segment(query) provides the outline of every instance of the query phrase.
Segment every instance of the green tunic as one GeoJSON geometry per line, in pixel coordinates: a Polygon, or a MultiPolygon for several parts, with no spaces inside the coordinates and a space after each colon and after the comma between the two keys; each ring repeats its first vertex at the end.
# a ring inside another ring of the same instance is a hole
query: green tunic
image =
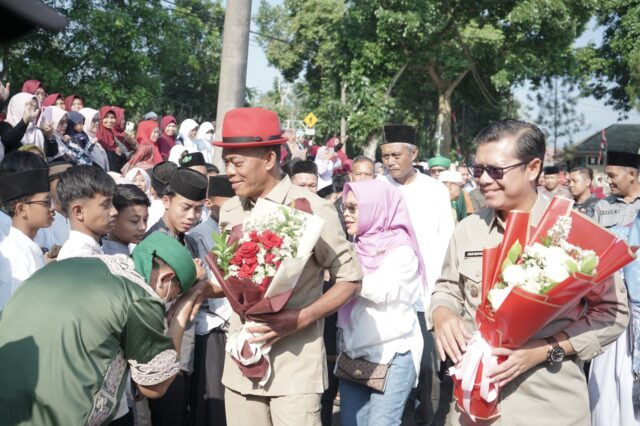
{"type": "Polygon", "coordinates": [[[133,381],[143,385],[152,385],[162,382],[179,371],[178,357],[171,339],[164,334],[164,307],[156,294],[135,271],[131,260],[124,255],[75,258],[52,263],[34,274],[13,295],[0,317],[0,425],[28,424],[33,425],[99,425],[109,421],[124,390],[126,374],[130,370],[133,381]]]}

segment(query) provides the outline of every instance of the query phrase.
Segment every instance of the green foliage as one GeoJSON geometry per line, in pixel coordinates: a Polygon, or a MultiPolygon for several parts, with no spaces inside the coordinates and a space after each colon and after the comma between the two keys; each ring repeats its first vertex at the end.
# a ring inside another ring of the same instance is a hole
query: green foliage
{"type": "Polygon", "coordinates": [[[486,121],[515,115],[510,92],[513,85],[528,79],[537,83],[546,76],[563,75],[573,62],[572,42],[583,32],[596,0],[542,1],[520,0],[507,2],[450,0],[446,1],[379,0],[285,0],[282,5],[274,6],[262,1],[256,21],[263,36],[259,41],[267,51],[267,58],[290,81],[300,80],[307,95],[304,100],[306,110],[313,110],[319,118],[318,129],[327,133],[338,129],[340,118],[347,119],[350,141],[361,147],[375,140],[383,123],[402,122],[418,126],[423,153],[433,153],[435,135],[444,133],[443,152],[447,153],[451,137],[448,132],[452,109],[461,119],[456,148],[462,156],[469,151],[470,136],[486,125],[486,121]],[[340,103],[340,91],[345,86],[347,91],[346,103],[340,103]]]}
{"type": "Polygon", "coordinates": [[[229,272],[230,263],[237,247],[237,242],[232,244],[228,244],[228,234],[222,233],[212,232],[212,238],[214,242],[214,246],[211,252],[215,255],[218,266],[226,278],[229,272]]]}
{"type": "Polygon", "coordinates": [[[98,107],[111,104],[122,106],[136,117],[149,110],[176,114],[179,119],[189,117],[210,119],[215,114],[224,12],[219,0],[213,2],[206,0],[177,0],[170,3],[158,0],[44,0],[68,17],[71,23],[64,32],[54,35],[40,30],[15,43],[3,46],[2,59],[4,70],[3,80],[10,80],[15,93],[26,79],[39,79],[49,92],[61,92],[66,95],[74,93],[84,97],[86,106],[98,107]]]}
{"type": "Polygon", "coordinates": [[[585,76],[583,81],[585,94],[592,95],[598,99],[605,99],[607,104],[611,105],[623,114],[633,108],[640,108],[640,46],[638,42],[640,38],[640,0],[606,0],[598,3],[596,11],[597,23],[605,28],[602,45],[598,46],[592,44],[579,50],[578,59],[581,66],[581,75],[585,76]]]}

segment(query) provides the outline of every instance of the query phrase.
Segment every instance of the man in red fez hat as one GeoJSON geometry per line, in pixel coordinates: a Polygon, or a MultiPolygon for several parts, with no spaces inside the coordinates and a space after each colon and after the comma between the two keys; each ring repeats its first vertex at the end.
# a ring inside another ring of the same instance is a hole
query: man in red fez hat
{"type": "MultiPolygon", "coordinates": [[[[288,304],[281,313],[262,316],[265,324],[249,330],[262,335],[255,341],[263,341],[272,346],[270,354],[272,365],[271,377],[264,387],[258,387],[249,379],[244,377],[237,365],[230,356],[226,357],[223,375],[227,421],[229,425],[270,425],[274,423],[308,425],[320,425],[320,411],[321,395],[327,386],[327,374],[323,334],[323,318],[336,311],[359,292],[362,273],[356,256],[341,229],[337,212],[333,205],[307,190],[293,185],[288,176],[283,176],[279,166],[281,144],[285,142],[277,114],[263,108],[240,108],[229,111],[224,118],[222,140],[214,142],[215,146],[222,147],[226,173],[236,195],[221,207],[219,228],[226,232],[249,216],[257,199],[262,197],[274,202],[288,205],[303,198],[308,201],[314,214],[323,218],[326,223],[314,250],[314,255],[307,264],[288,304]],[[329,271],[334,286],[322,295],[322,284],[325,269],[329,271]]],[[[230,322],[230,333],[241,328],[240,317],[234,313],[230,322]]]]}

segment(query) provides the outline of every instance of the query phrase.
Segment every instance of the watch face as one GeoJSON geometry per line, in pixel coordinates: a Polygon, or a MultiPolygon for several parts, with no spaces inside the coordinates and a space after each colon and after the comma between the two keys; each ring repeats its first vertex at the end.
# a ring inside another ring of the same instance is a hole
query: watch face
{"type": "Polygon", "coordinates": [[[558,363],[563,361],[565,355],[564,350],[560,347],[554,347],[556,348],[552,348],[549,354],[549,360],[553,363],[558,363]]]}

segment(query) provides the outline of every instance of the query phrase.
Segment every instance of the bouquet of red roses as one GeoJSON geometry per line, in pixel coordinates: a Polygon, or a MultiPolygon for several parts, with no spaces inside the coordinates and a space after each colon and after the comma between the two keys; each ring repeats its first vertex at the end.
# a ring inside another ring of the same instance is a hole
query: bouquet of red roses
{"type": "Polygon", "coordinates": [[[559,315],[584,303],[582,299],[589,293],[601,294],[613,280],[606,280],[616,271],[634,259],[636,248],[630,248],[627,243],[572,209],[573,201],[556,196],[544,213],[537,227],[529,229],[529,213],[513,212],[509,214],[503,239],[499,246],[483,250],[482,298],[475,317],[478,328],[469,343],[461,361],[450,369],[454,383],[454,393],[458,406],[472,418],[487,419],[499,416],[498,404],[499,388],[497,384],[490,383],[485,373],[503,361],[491,353],[493,347],[519,348],[559,315]]]}
{"type": "Polygon", "coordinates": [[[252,320],[258,315],[278,312],[284,308],[291,296],[324,226],[324,220],[312,214],[309,203],[306,199],[299,199],[291,206],[284,206],[259,198],[250,216],[232,230],[228,236],[214,235],[215,246],[206,259],[212,272],[228,299],[232,308],[245,322],[239,331],[230,333],[227,340],[226,350],[234,359],[246,377],[256,380],[262,387],[270,376],[269,348],[262,343],[254,343],[250,341],[253,336],[247,329],[258,324],[252,320]]]}

